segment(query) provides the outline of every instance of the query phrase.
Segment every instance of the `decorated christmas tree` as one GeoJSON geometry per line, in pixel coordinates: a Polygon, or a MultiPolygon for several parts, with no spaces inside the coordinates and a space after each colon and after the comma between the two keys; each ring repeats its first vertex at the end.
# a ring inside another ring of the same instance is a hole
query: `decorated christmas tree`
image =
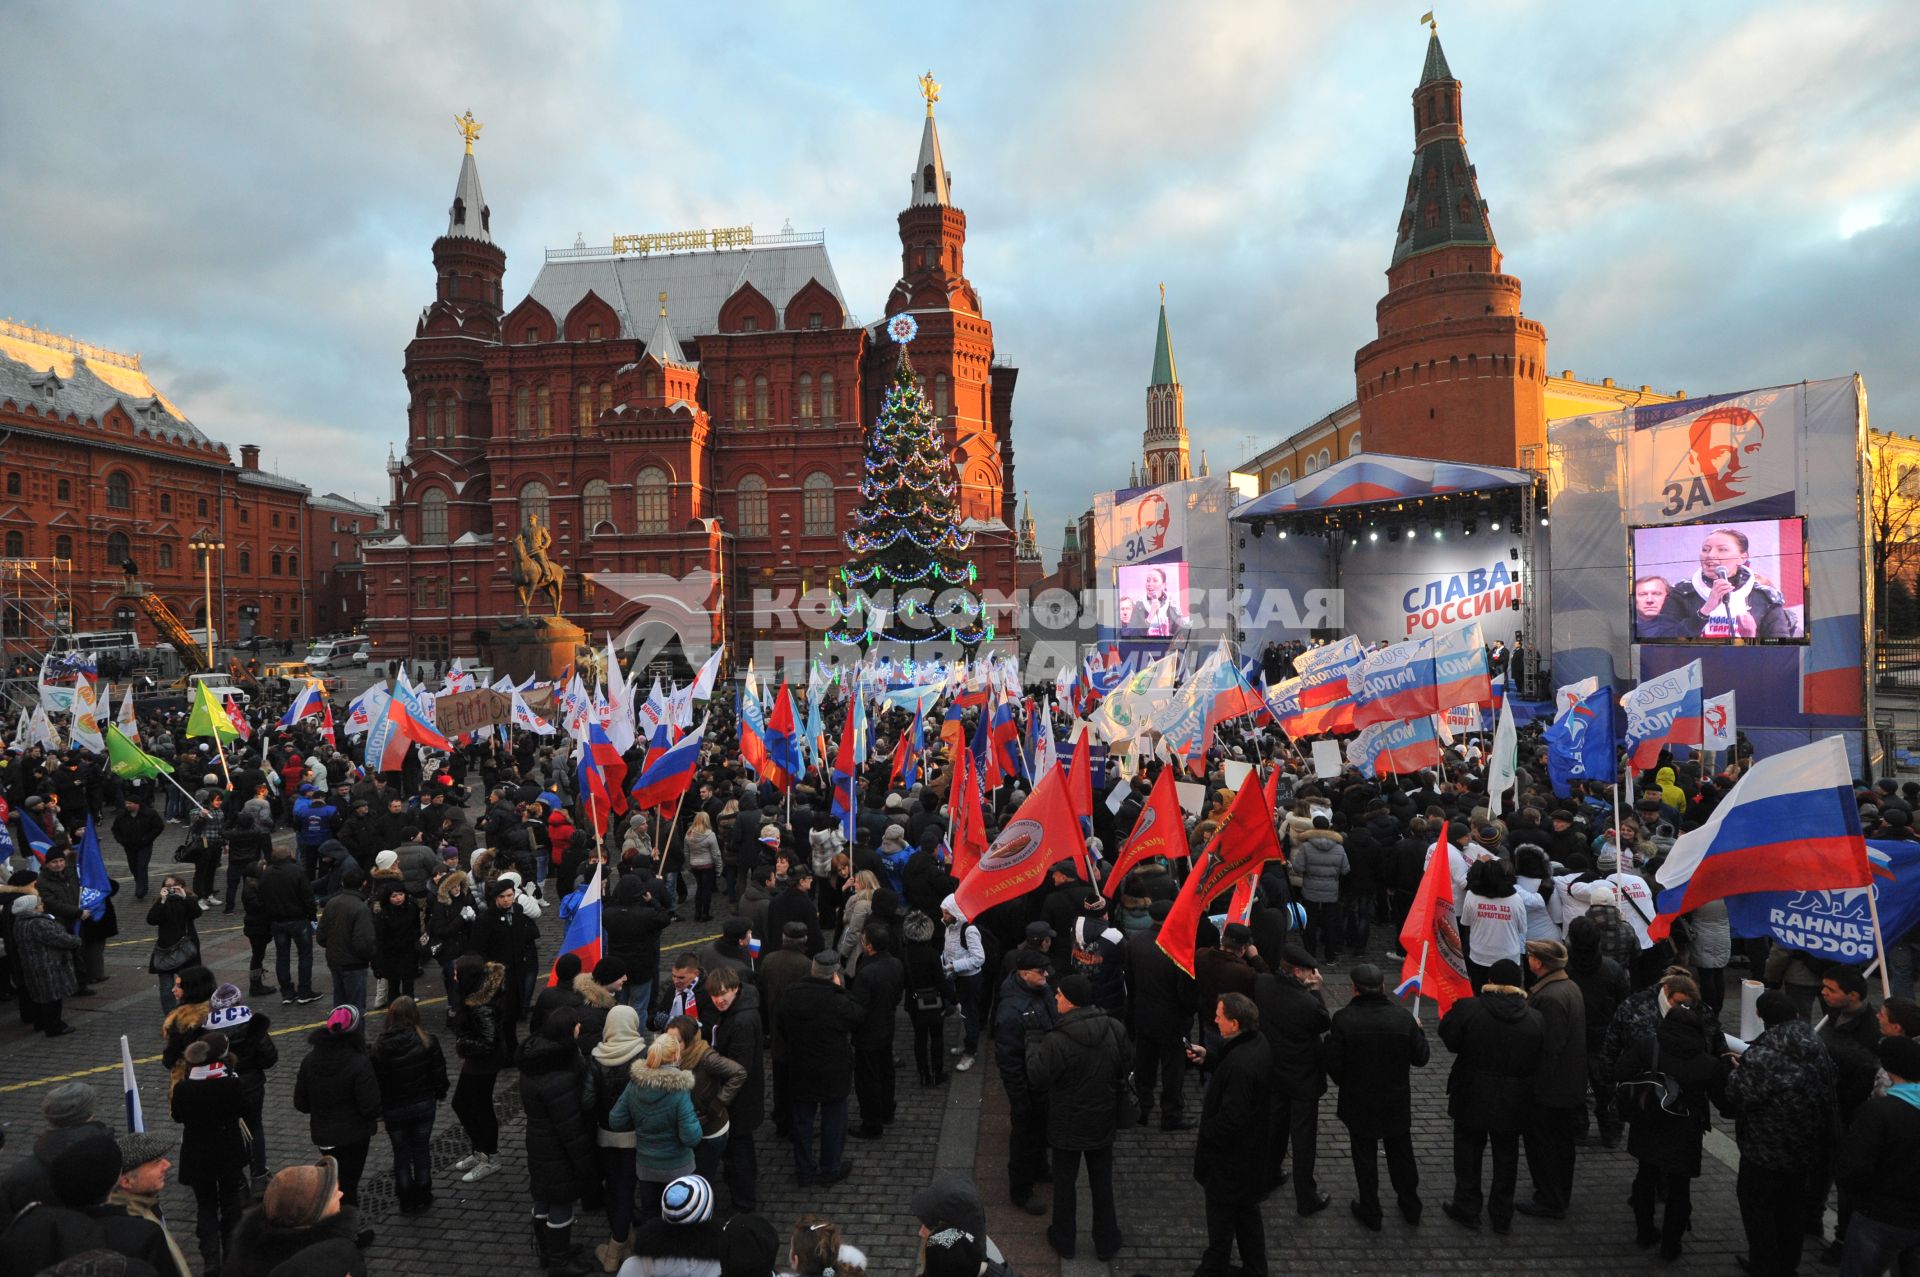
{"type": "Polygon", "coordinates": [[[992,639],[993,630],[975,593],[976,569],[966,555],[974,536],[963,528],[957,500],[958,487],[941,426],[906,353],[917,327],[911,315],[901,314],[888,321],[887,332],[900,347],[900,360],[878,415],[867,432],[860,503],[845,539],[853,558],[839,573],[846,598],[836,604],[843,621],[828,637],[849,644],[944,641],[970,645],[992,639]]]}

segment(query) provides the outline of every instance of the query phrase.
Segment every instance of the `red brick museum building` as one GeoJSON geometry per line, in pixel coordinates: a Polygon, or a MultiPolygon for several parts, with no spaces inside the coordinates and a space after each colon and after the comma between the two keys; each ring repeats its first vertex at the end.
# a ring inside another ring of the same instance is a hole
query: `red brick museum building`
{"type": "Polygon", "coordinates": [[[966,215],[954,204],[930,102],[908,205],[898,216],[902,275],[871,322],[856,320],[841,292],[821,234],[759,234],[746,227],[617,238],[611,246],[548,250],[529,292],[509,309],[503,291],[505,268],[469,139],[444,235],[432,244],[437,287],[404,354],[411,410],[405,454],[391,462],[390,534],[366,546],[370,622],[376,658],[483,659],[490,629],[519,612],[508,574],[512,540],[533,514],[552,532],[551,557],[567,571],[561,611],[600,642],[648,612],[644,576],[712,576],[694,601],[709,642],[726,639],[743,662],[752,640],[797,636],[754,626],[753,595],[825,586],[847,557],[843,541],[863,471],[863,435],[900,354],[881,327],[903,310],[917,320],[911,358],[944,422],[983,588],[1010,590],[1016,582],[1011,408],[1017,370],[995,359],[992,327],[964,270],[966,215]]]}

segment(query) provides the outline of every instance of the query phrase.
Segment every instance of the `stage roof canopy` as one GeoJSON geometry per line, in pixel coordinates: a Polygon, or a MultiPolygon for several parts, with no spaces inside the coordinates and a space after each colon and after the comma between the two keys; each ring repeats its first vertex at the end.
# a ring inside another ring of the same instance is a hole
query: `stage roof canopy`
{"type": "Polygon", "coordinates": [[[1341,461],[1322,471],[1244,502],[1229,517],[1238,522],[1279,515],[1411,500],[1459,492],[1522,487],[1535,481],[1527,471],[1503,467],[1465,464],[1383,454],[1360,454],[1341,461]]]}

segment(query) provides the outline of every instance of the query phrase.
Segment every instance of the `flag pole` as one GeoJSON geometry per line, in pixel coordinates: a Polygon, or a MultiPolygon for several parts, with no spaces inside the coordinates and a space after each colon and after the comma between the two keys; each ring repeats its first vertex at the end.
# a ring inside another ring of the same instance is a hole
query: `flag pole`
{"type": "Polygon", "coordinates": [[[209,814],[205,808],[168,772],[156,773],[164,778],[183,794],[192,805],[204,814],[209,814]]]}
{"type": "MultiPolygon", "coordinates": [[[[1424,975],[1431,946],[1431,940],[1423,941],[1420,961],[1416,974],[1416,997],[1412,1013],[1417,1022],[1419,1017],[1420,1007],[1424,991],[1424,975]]],[[[1435,854],[1446,854],[1437,850],[1435,854]]]]}
{"type": "Polygon", "coordinates": [[[1877,893],[1869,875],[1869,881],[1866,887],[1866,892],[1870,921],[1874,938],[1877,960],[1884,999],[1892,996],[1886,954],[1886,950],[1876,898],[1877,893]]]}

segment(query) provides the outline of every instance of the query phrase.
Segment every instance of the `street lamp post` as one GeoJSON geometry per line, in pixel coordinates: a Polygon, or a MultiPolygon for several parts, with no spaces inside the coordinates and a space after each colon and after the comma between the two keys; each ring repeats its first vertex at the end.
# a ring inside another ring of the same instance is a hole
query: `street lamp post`
{"type": "Polygon", "coordinates": [[[214,649],[211,604],[211,557],[213,552],[223,552],[225,548],[224,541],[197,539],[189,543],[191,548],[199,552],[203,563],[205,587],[204,611],[207,668],[214,669],[214,649]]]}

